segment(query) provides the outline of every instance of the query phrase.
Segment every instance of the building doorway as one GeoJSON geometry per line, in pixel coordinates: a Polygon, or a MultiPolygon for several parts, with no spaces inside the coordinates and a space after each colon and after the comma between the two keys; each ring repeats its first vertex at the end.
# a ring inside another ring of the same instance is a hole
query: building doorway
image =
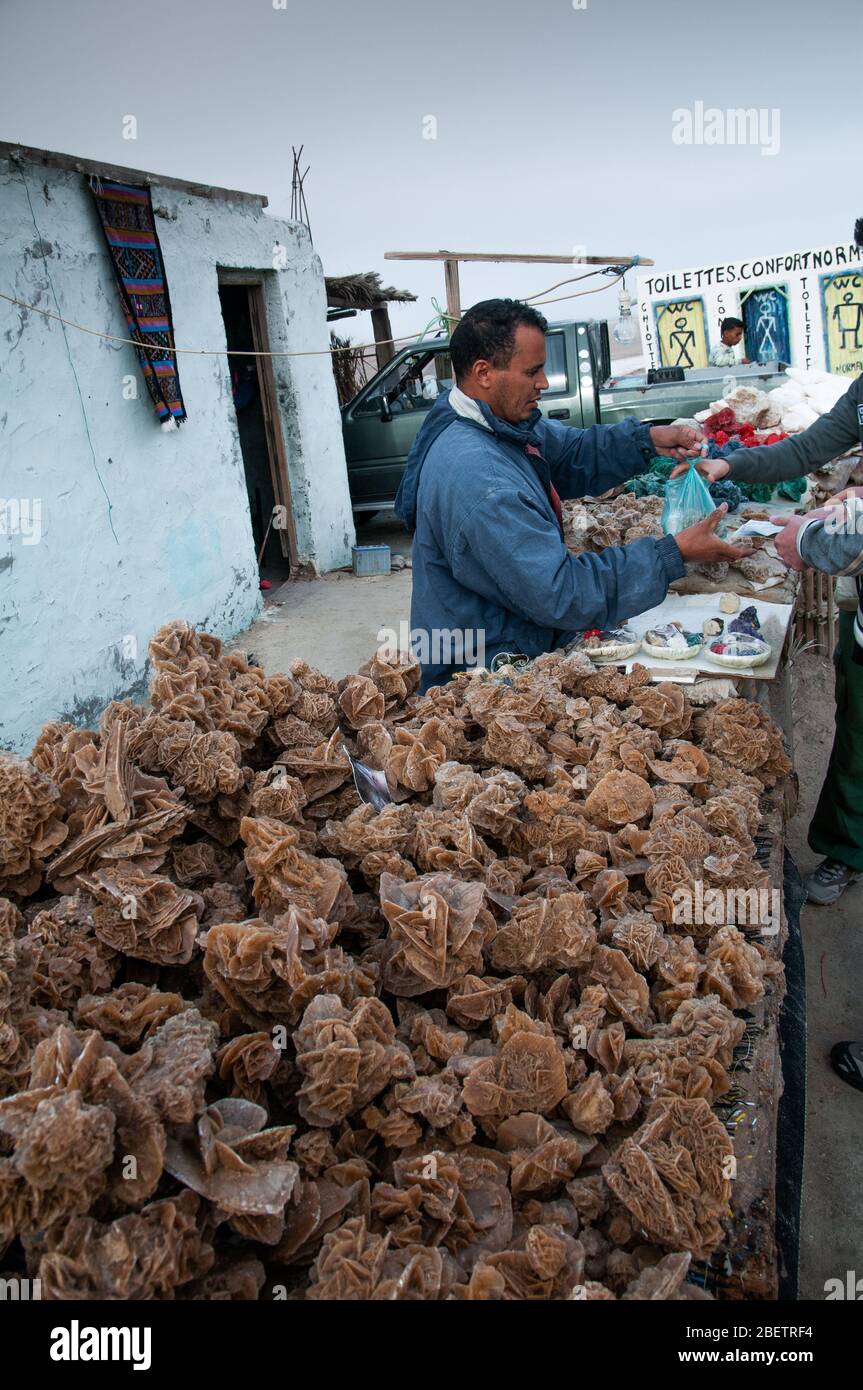
{"type": "MultiPolygon", "coordinates": [[[[285,450],[280,421],[271,358],[232,356],[227,359],[244,467],[253,537],[261,579],[274,585],[283,582],[297,568],[298,558],[285,450]]],[[[251,272],[219,272],[219,294],[229,352],[269,352],[262,275],[251,272]]]]}

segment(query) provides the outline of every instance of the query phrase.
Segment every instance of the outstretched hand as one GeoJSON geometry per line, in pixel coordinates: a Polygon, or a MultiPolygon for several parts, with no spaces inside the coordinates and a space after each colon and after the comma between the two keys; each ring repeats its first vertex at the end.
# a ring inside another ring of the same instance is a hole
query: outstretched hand
{"type": "Polygon", "coordinates": [[[805,566],[798,549],[798,536],[803,525],[811,520],[821,519],[843,530],[847,520],[843,499],[848,499],[859,494],[859,490],[851,488],[829,500],[820,507],[805,514],[783,514],[771,516],[772,523],[783,528],[774,538],[774,544],[778,555],[791,570],[802,571],[805,566]]]}
{"type": "Polygon", "coordinates": [[[756,545],[750,541],[733,544],[724,541],[715,533],[727,510],[727,506],[723,503],[713,512],[698,523],[679,532],[675,538],[685,563],[698,563],[705,564],[726,561],[733,563],[754,553],[756,545]]]}
{"type": "MultiPolygon", "coordinates": [[[[729,462],[725,459],[713,459],[701,458],[696,463],[697,470],[709,483],[717,482],[726,477],[730,470],[729,462]]],[[[687,471],[690,465],[686,463],[682,463],[672,470],[670,477],[674,478],[687,471]]]]}
{"type": "MultiPolygon", "coordinates": [[[[797,514],[791,515],[775,515],[770,518],[772,523],[783,528],[774,538],[774,544],[778,555],[789,568],[799,572],[803,570],[804,565],[798,551],[797,539],[800,528],[808,518],[797,514]]],[[[826,507],[821,514],[826,512],[826,507]]]]}
{"type": "Polygon", "coordinates": [[[677,459],[682,461],[698,455],[703,439],[703,433],[700,428],[686,425],[651,426],[650,435],[652,444],[657,454],[677,459]]]}

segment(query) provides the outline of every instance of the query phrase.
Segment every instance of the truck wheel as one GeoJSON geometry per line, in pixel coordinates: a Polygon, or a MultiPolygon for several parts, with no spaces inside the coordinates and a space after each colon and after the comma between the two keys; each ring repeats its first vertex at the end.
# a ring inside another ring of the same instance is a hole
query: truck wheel
{"type": "Polygon", "coordinates": [[[373,510],[364,510],[353,513],[353,520],[356,528],[368,523],[379,514],[377,509],[373,510]]]}

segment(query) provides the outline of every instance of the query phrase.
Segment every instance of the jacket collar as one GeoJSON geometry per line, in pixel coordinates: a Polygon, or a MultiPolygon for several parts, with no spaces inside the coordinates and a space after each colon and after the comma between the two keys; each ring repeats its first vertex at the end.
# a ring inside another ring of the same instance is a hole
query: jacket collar
{"type": "Polygon", "coordinates": [[[450,390],[448,400],[450,406],[457,415],[489,430],[502,439],[523,448],[528,444],[540,445],[541,441],[536,431],[536,427],[543,417],[540,409],[534,409],[527,419],[517,424],[512,424],[498,417],[487,403],[469,396],[454,385],[450,390]]]}

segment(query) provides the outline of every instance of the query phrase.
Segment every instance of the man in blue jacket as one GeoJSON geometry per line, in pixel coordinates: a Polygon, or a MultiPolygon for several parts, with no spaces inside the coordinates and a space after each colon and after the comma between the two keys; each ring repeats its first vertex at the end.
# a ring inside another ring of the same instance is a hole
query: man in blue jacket
{"type": "Polygon", "coordinates": [[[564,545],[560,499],[600,494],[645,470],[656,453],[682,459],[698,452],[699,434],[688,426],[649,426],[636,420],[578,430],[544,418],[536,405],[549,380],[544,373],[546,320],[537,311],[514,300],[483,301],[467,312],[452,334],[450,349],[456,385],[436,402],[413,443],[395,504],[395,510],[414,531],[411,628],[422,666],[422,689],[449,679],[454,670],[473,664],[489,664],[501,651],[533,656],[567,643],[574,631],[612,626],[661,602],[673,580],[683,575],[686,562],[712,562],[749,553],[743,546],[730,547],[714,533],[725,508],[674,537],[644,538],[594,554],[572,555],[564,545]]]}

